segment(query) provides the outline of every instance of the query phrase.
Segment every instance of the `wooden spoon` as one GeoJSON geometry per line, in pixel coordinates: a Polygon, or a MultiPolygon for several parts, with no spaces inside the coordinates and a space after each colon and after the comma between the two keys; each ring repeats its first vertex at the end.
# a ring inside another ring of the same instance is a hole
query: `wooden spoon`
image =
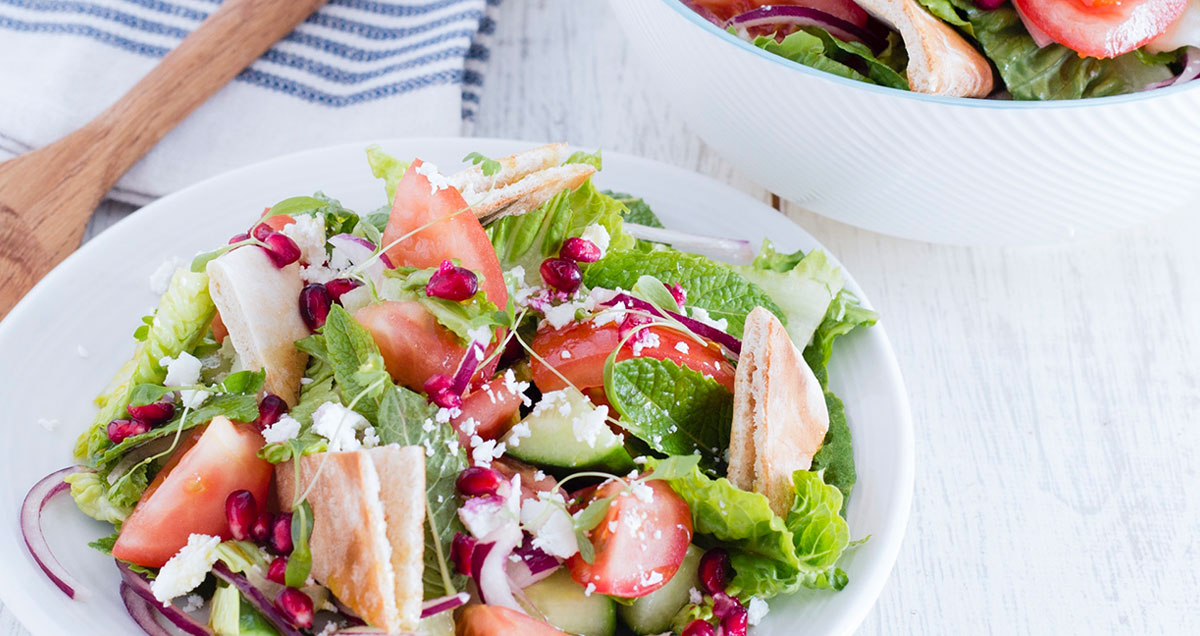
{"type": "Polygon", "coordinates": [[[170,130],[327,0],[227,0],[122,98],[82,128],[55,143],[0,164],[0,318],[6,315],[24,294],[51,269],[77,248],[90,216],[111,187],[170,130]]]}

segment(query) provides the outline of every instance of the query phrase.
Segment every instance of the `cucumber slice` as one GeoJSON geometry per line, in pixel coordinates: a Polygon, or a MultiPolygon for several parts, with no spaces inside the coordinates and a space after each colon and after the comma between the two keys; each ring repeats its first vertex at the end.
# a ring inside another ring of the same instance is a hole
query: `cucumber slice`
{"type": "Polygon", "coordinates": [[[623,438],[609,428],[598,408],[577,389],[568,388],[544,394],[532,412],[512,429],[505,439],[508,455],[524,461],[544,467],[578,469],[603,469],[613,472],[622,473],[632,469],[634,465],[623,444],[623,438]]]}
{"type": "Polygon", "coordinates": [[[611,636],[616,630],[616,603],[610,598],[599,593],[585,594],[585,588],[573,580],[566,568],[561,568],[547,578],[525,589],[524,593],[534,607],[543,614],[548,622],[563,631],[581,636],[611,636]]]}
{"type": "Polygon", "coordinates": [[[623,622],[638,634],[658,634],[671,631],[673,618],[689,601],[689,589],[699,587],[698,574],[699,564],[703,551],[691,544],[680,567],[666,585],[651,593],[633,600],[632,604],[618,606],[618,612],[623,622]]]}

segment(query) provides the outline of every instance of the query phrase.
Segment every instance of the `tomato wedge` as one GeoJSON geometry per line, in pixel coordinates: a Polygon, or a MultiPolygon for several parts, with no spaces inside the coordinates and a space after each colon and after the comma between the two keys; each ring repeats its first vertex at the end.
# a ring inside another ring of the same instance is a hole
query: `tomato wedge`
{"type": "Polygon", "coordinates": [[[457,619],[455,632],[456,636],[508,636],[512,635],[531,636],[566,636],[563,632],[542,621],[505,607],[490,605],[472,605],[461,610],[457,619]]]}
{"type": "Polygon", "coordinates": [[[469,393],[463,398],[461,415],[451,420],[451,423],[460,434],[460,439],[466,448],[469,435],[463,434],[462,427],[467,420],[474,420],[473,433],[485,440],[496,439],[505,435],[517,419],[522,404],[520,395],[506,389],[504,378],[496,378],[485,386],[469,393]]]}
{"type": "MultiPolygon", "coordinates": [[[[562,329],[540,331],[533,339],[531,347],[545,362],[534,359],[531,364],[532,379],[543,393],[567,387],[559,373],[581,390],[603,386],[603,368],[608,355],[617,347],[621,339],[618,326],[612,323],[601,326],[589,321],[566,326],[562,329]]],[[[692,338],[671,328],[654,326],[647,329],[659,338],[659,346],[640,350],[641,356],[668,360],[711,377],[732,391],[735,370],[716,346],[702,346],[692,338]]],[[[617,356],[618,361],[633,357],[633,345],[627,344],[617,356]]]]}
{"type": "Polygon", "coordinates": [[[185,545],[190,534],[196,533],[230,538],[225,512],[225,500],[232,491],[244,489],[252,492],[261,506],[265,504],[274,466],[256,456],[265,441],[250,425],[232,423],[224,417],[217,417],[201,432],[194,433],[176,452],[152,482],[123,526],[112,551],[114,557],[146,567],[160,567],[185,545]]]}
{"type": "Polygon", "coordinates": [[[627,492],[623,483],[615,481],[605,484],[592,494],[588,502],[615,495],[603,520],[588,533],[594,549],[594,562],[589,564],[578,554],[566,561],[572,578],[582,585],[595,585],[594,592],[626,598],[640,597],[659,589],[671,579],[684,559],[693,531],[690,512],[686,502],[662,480],[651,480],[643,483],[651,489],[652,496],[644,498],[627,492]]]}
{"type": "Polygon", "coordinates": [[[1111,58],[1134,50],[1161,34],[1183,14],[1189,0],[1013,0],[1016,6],[1025,19],[1055,41],[1085,56],[1100,58],[1111,58]]]}
{"type": "Polygon", "coordinates": [[[382,354],[387,369],[397,383],[421,392],[425,382],[435,374],[453,375],[466,352],[454,334],[437,323],[436,318],[417,301],[387,301],[382,303],[361,308],[354,315],[355,320],[371,333],[382,354]]]}
{"type": "Polygon", "coordinates": [[[398,183],[390,218],[383,236],[383,245],[390,245],[398,239],[428,224],[433,224],[415,233],[388,249],[387,254],[393,265],[423,268],[437,267],[445,259],[458,259],[463,267],[470,269],[482,278],[481,285],[487,299],[500,308],[506,307],[508,295],[497,255],[482,226],[470,210],[462,211],[469,206],[454,187],[443,187],[434,192],[428,177],[419,171],[424,162],[416,158],[398,183]]]}

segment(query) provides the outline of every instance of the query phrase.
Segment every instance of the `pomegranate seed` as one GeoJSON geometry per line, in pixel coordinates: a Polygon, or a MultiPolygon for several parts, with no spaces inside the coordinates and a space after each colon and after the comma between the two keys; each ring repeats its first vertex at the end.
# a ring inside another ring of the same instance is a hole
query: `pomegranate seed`
{"type": "Polygon", "coordinates": [[[267,574],[267,579],[271,581],[282,585],[285,584],[288,561],[288,557],[284,556],[278,556],[270,563],[267,574]]]}
{"type": "Polygon", "coordinates": [[[589,263],[595,262],[601,258],[601,250],[596,244],[589,240],[577,237],[573,237],[566,240],[560,250],[560,256],[571,261],[589,263]]]}
{"type": "Polygon", "coordinates": [[[496,471],[490,468],[479,466],[471,466],[460,472],[455,484],[458,492],[465,496],[495,495],[502,481],[501,475],[496,471]]]}
{"type": "Polygon", "coordinates": [[[721,626],[724,636],[746,636],[748,627],[748,610],[743,606],[739,604],[732,609],[730,614],[721,620],[721,626]]]}
{"type": "Polygon", "coordinates": [[[259,223],[254,226],[251,231],[251,235],[257,240],[265,242],[269,236],[277,232],[270,226],[264,223],[259,223]]]}
{"type": "Polygon", "coordinates": [[[340,304],[341,297],[350,291],[363,285],[362,281],[355,279],[342,278],[332,280],[326,283],[325,286],[333,302],[340,304]]]}
{"type": "Polygon", "coordinates": [[[324,325],[328,316],[333,300],[325,285],[313,283],[304,287],[299,296],[299,310],[302,318],[311,331],[315,331],[324,325]]]}
{"type": "Polygon", "coordinates": [[[437,272],[432,275],[425,288],[427,296],[459,302],[472,298],[478,292],[478,278],[473,272],[466,268],[454,266],[450,260],[443,260],[437,272]]]}
{"type": "Polygon", "coordinates": [[[296,627],[306,629],[311,627],[313,623],[313,603],[310,597],[301,591],[295,588],[288,587],[283,590],[276,599],[276,605],[290,622],[296,627]]]}
{"type": "Polygon", "coordinates": [[[267,393],[259,403],[259,417],[255,420],[254,424],[260,431],[274,425],[288,409],[285,401],[281,398],[273,394],[267,393]]]}
{"type": "Polygon", "coordinates": [[[281,555],[285,555],[289,554],[293,551],[292,532],[291,534],[292,517],[292,513],[282,513],[276,516],[271,527],[269,549],[275,553],[281,555]]]}
{"type": "Polygon", "coordinates": [[[253,541],[259,544],[266,544],[271,537],[274,523],[274,516],[269,512],[263,511],[250,527],[250,536],[253,541]]]}
{"type": "Polygon", "coordinates": [[[301,255],[300,249],[292,239],[280,233],[273,233],[262,239],[266,246],[267,253],[277,268],[282,268],[298,261],[301,255]]]}
{"type": "Polygon", "coordinates": [[[729,554],[723,548],[714,548],[705,552],[700,561],[699,568],[699,576],[701,585],[706,592],[714,595],[725,590],[731,574],[731,566],[729,554]]]}
{"type": "Polygon", "coordinates": [[[231,534],[235,540],[242,541],[250,539],[250,530],[258,516],[258,507],[253,494],[245,489],[232,492],[226,497],[225,508],[226,517],[231,534]]]}
{"type": "Polygon", "coordinates": [[[456,568],[457,572],[464,575],[470,575],[471,571],[471,561],[474,549],[478,542],[474,537],[458,532],[455,536],[452,543],[451,556],[456,568]]]}
{"type": "Polygon", "coordinates": [[[231,237],[227,243],[233,245],[231,244],[239,243],[243,241],[248,240],[250,237],[248,233],[241,233],[231,237]]]}
{"type": "Polygon", "coordinates": [[[573,261],[563,258],[548,258],[540,265],[540,273],[544,281],[550,286],[559,291],[569,294],[578,289],[582,280],[582,273],[578,265],[573,261]]]}
{"type": "Polygon", "coordinates": [[[686,303],[687,296],[686,291],[680,284],[674,283],[668,289],[675,300],[678,306],[682,309],[686,303]]]}
{"type": "Polygon", "coordinates": [[[682,632],[682,636],[715,636],[716,632],[712,625],[701,619],[696,619],[689,623],[682,632]]]}
{"type": "Polygon", "coordinates": [[[138,420],[119,419],[111,421],[108,425],[106,431],[109,440],[114,444],[118,444],[127,438],[145,433],[150,430],[150,425],[144,422],[138,420]]]}
{"type": "Polygon", "coordinates": [[[144,423],[151,427],[161,424],[171,419],[175,412],[175,405],[173,401],[164,400],[149,404],[138,406],[129,405],[127,408],[128,413],[136,420],[144,423]]]}
{"type": "Polygon", "coordinates": [[[723,619],[733,615],[740,609],[744,610],[738,600],[723,592],[717,592],[713,594],[714,605],[713,603],[713,615],[719,619],[723,619]]]}

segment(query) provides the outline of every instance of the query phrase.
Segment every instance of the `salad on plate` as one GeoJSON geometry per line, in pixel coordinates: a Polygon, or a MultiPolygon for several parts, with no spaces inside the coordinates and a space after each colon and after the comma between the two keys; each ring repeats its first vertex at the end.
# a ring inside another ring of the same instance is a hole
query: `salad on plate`
{"type": "Polygon", "coordinates": [[[798,63],[847,78],[888,87],[944,96],[1029,100],[1059,100],[1118,95],[1182,84],[1200,76],[1200,2],[1194,0],[877,0],[679,0],[708,20],[758,47],[798,63]]]}
{"type": "Polygon", "coordinates": [[[845,408],[827,386],[828,364],[836,339],[877,319],[843,285],[843,273],[819,250],[802,253],[664,229],[645,200],[600,189],[592,182],[602,158],[555,144],[497,160],[472,152],[467,169],[448,176],[430,163],[368,149],[369,169],[384,182],[386,206],[358,214],[322,193],[286,199],[247,219],[246,230],[184,265],[160,269],[161,301],[133,331],[132,355],[96,400],[98,414],[73,447],[77,464],[43,478],[28,494],[20,515],[25,540],[38,565],[72,599],[81,586],[54,557],[41,531],[43,507],[68,491],[82,513],[113,526],[89,545],[115,561],[114,582],[131,617],[149,634],[261,635],[408,633],[439,634],[745,634],[767,614],[771,600],[806,587],[832,594],[851,583],[838,562],[866,537],[851,537],[844,514],[856,475],[845,408]]]}

